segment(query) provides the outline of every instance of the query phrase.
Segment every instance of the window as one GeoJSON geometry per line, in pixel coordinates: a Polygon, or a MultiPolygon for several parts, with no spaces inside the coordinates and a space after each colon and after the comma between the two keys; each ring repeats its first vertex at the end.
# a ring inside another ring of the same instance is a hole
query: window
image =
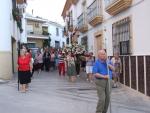
{"type": "Polygon", "coordinates": [[[55,48],[58,48],[56,49],[60,48],[60,42],[59,41],[55,41],[55,48]]]}
{"type": "Polygon", "coordinates": [[[122,55],[129,55],[131,51],[130,46],[130,18],[128,17],[124,19],[113,24],[112,28],[113,32],[112,30],[113,34],[112,32],[113,35],[112,37],[113,39],[113,52],[116,53],[114,52],[119,52],[121,56],[122,55]]]}
{"type": "Polygon", "coordinates": [[[38,28],[39,28],[39,23],[35,23],[35,27],[38,28]]]}
{"type": "Polygon", "coordinates": [[[56,36],[59,36],[59,28],[56,28],[56,36]]]}
{"type": "Polygon", "coordinates": [[[66,41],[67,44],[69,44],[69,38],[67,38],[66,41]]]}
{"type": "Polygon", "coordinates": [[[29,48],[35,48],[36,47],[36,43],[28,43],[27,46],[29,48]]]}
{"type": "Polygon", "coordinates": [[[112,2],[114,0],[105,0],[105,4],[106,6],[112,2]]]}
{"type": "Polygon", "coordinates": [[[65,45],[65,42],[62,42],[62,46],[64,49],[65,45]]]}
{"type": "Polygon", "coordinates": [[[34,34],[33,27],[33,25],[27,25],[27,34],[34,34]]]}
{"type": "Polygon", "coordinates": [[[85,50],[88,50],[88,44],[87,46],[88,42],[88,39],[86,35],[85,37],[81,38],[81,43],[85,48],[85,50]]]}

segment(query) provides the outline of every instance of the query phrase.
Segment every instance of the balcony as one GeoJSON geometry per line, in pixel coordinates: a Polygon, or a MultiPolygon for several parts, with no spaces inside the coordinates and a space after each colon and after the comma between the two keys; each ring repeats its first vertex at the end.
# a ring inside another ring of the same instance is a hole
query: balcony
{"type": "Polygon", "coordinates": [[[86,15],[87,14],[83,13],[78,17],[78,28],[81,33],[86,33],[84,32],[88,31],[88,25],[86,21],[86,15]]]}
{"type": "Polygon", "coordinates": [[[79,0],[72,0],[72,2],[75,6],[79,0]]]}
{"type": "Polygon", "coordinates": [[[94,27],[95,26],[101,23],[102,23],[103,19],[101,5],[100,0],[96,0],[87,8],[88,12],[87,15],[88,17],[88,21],[90,25],[94,27]]]}
{"type": "Polygon", "coordinates": [[[17,4],[23,4],[27,2],[27,0],[16,0],[17,4]]]}
{"type": "Polygon", "coordinates": [[[109,14],[114,16],[115,15],[130,7],[132,3],[132,0],[108,0],[106,4],[106,10],[109,14]]]}
{"type": "Polygon", "coordinates": [[[27,36],[28,38],[39,39],[48,39],[49,37],[49,33],[45,31],[41,32],[43,33],[32,32],[34,31],[30,32],[32,31],[27,31],[27,36]]]}

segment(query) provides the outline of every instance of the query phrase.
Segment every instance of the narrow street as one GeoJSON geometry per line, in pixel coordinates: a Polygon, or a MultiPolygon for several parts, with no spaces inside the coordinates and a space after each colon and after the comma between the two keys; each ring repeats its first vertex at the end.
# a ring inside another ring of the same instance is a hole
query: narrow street
{"type": "MultiPolygon", "coordinates": [[[[43,72],[38,76],[37,77],[37,72],[35,72],[34,77],[31,84],[30,85],[30,90],[26,93],[22,93],[17,91],[17,81],[16,77],[11,81],[7,83],[1,83],[0,86],[0,113],[95,113],[95,111],[97,103],[97,98],[96,89],[94,83],[90,83],[86,82],[84,73],[82,73],[82,77],[78,78],[76,83],[72,83],[68,82],[67,77],[63,78],[59,77],[57,72],[43,72]]],[[[150,113],[150,99],[147,97],[142,96],[142,95],[122,86],[121,87],[114,89],[113,89],[111,97],[112,97],[112,103],[111,101],[112,109],[112,113],[150,113]]]]}
{"type": "Polygon", "coordinates": [[[150,31],[149,33],[150,25],[150,0],[52,0],[1,0],[0,35],[0,113],[93,113],[100,112],[105,113],[107,110],[106,106],[108,105],[107,98],[109,96],[108,91],[108,83],[105,79],[113,78],[114,82],[113,87],[118,86],[117,82],[120,82],[118,88],[112,88],[110,105],[107,113],[150,113],[150,31]],[[64,75],[67,70],[67,76],[63,77],[59,77],[58,70],[47,72],[51,68],[55,69],[57,67],[60,73],[64,75]],[[44,69],[41,73],[35,72],[32,79],[30,84],[30,71],[40,70],[44,69]],[[92,74],[96,76],[97,82],[87,82],[92,80],[92,74]],[[22,84],[19,92],[18,90],[18,75],[19,77],[19,84],[22,84]],[[73,82],[76,75],[79,76],[75,82],[73,82]],[[69,82],[68,76],[72,76],[69,82]],[[99,103],[97,108],[98,96],[99,98],[99,103]],[[27,88],[29,82],[29,90],[27,88]],[[80,72],[81,70],[86,72],[80,72]]]}

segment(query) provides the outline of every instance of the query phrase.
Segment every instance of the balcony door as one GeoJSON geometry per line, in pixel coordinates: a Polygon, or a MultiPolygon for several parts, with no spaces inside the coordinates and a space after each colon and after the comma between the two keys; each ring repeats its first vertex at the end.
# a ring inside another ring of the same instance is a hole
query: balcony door
{"type": "Polygon", "coordinates": [[[88,50],[88,37],[86,36],[84,37],[82,37],[81,40],[81,45],[85,47],[85,50],[88,50]]]}

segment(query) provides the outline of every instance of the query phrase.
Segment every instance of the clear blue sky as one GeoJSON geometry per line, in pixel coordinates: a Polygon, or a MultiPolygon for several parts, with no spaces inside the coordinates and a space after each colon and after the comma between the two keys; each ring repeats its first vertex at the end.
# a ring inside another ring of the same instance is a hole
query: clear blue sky
{"type": "Polygon", "coordinates": [[[48,19],[52,21],[57,22],[63,25],[64,24],[63,17],[62,19],[61,14],[63,10],[63,8],[65,4],[66,0],[28,0],[27,11],[28,13],[32,14],[32,10],[33,8],[33,12],[34,16],[38,16],[48,19]]]}

